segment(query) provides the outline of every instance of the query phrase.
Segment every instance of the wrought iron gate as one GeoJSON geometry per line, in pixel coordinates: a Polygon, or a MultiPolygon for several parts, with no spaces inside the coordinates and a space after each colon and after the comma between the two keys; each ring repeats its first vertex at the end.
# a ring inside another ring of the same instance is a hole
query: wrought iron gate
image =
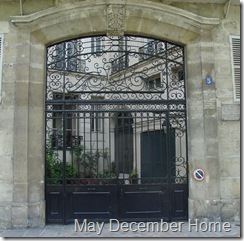
{"type": "Polygon", "coordinates": [[[70,223],[75,219],[106,220],[113,218],[124,220],[155,220],[161,219],[168,220],[187,219],[188,180],[187,173],[186,102],[185,97],[184,62],[184,50],[181,46],[158,40],[133,36],[117,37],[96,36],[65,41],[51,46],[47,48],[46,107],[46,218],[48,223],[70,223]]]}

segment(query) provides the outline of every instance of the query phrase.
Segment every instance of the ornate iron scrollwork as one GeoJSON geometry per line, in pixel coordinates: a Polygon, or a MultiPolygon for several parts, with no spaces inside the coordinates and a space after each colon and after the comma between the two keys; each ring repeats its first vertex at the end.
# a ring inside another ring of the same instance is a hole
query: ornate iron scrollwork
{"type": "MultiPolygon", "coordinates": [[[[46,133],[47,139],[51,139],[53,149],[57,151],[57,159],[64,159],[67,163],[75,159],[75,148],[83,146],[83,157],[86,156],[86,161],[90,158],[97,158],[92,171],[96,178],[100,175],[101,168],[109,168],[109,162],[116,161],[116,156],[115,152],[126,155],[127,160],[119,158],[120,162],[124,160],[128,170],[132,168],[133,163],[139,163],[143,151],[138,151],[140,140],[143,132],[146,140],[146,133],[156,133],[158,139],[165,146],[164,150],[168,162],[164,164],[167,171],[163,177],[157,176],[145,180],[165,183],[169,178],[171,183],[185,183],[187,175],[186,130],[186,108],[184,66],[184,47],[153,39],[130,36],[96,36],[92,37],[70,40],[47,47],[46,116],[46,133]],[[109,149],[109,161],[105,157],[105,148],[109,149]],[[68,150],[72,153],[68,155],[59,154],[68,150]],[[107,161],[104,165],[100,164],[102,159],[107,161]],[[119,145],[123,146],[122,151],[118,151],[119,145]],[[161,139],[167,139],[166,145],[161,139]],[[90,150],[90,157],[86,152],[90,150]],[[126,144],[122,141],[126,139],[126,144]]],[[[124,10],[123,5],[108,5],[108,31],[114,31],[112,35],[122,33],[124,27],[123,20],[124,10]]],[[[71,164],[80,168],[82,165],[80,160],[80,164],[71,164]]],[[[84,169],[88,164],[83,163],[84,169]]],[[[78,160],[83,159],[79,155],[78,160]]],[[[79,173],[83,172],[79,168],[79,173]]]]}

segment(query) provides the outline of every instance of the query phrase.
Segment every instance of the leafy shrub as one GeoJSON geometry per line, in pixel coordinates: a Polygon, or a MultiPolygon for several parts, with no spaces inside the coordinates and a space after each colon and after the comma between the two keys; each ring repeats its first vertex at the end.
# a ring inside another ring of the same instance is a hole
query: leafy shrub
{"type": "MultiPolygon", "coordinates": [[[[52,148],[51,141],[49,140],[47,141],[46,150],[46,160],[45,164],[46,170],[46,177],[47,179],[51,178],[54,180],[49,180],[48,183],[51,184],[61,184],[63,176],[63,162],[59,161],[57,152],[55,152],[52,148]]],[[[79,177],[79,174],[77,168],[76,168],[69,163],[66,163],[66,177],[69,178],[75,178],[79,177]]]]}
{"type": "Polygon", "coordinates": [[[83,176],[86,178],[89,178],[96,177],[97,168],[99,159],[103,157],[103,161],[107,160],[108,162],[109,157],[109,153],[107,149],[103,150],[92,150],[88,149],[82,145],[78,145],[72,152],[75,156],[76,162],[77,160],[77,164],[78,168],[81,164],[83,172],[83,176]]]}

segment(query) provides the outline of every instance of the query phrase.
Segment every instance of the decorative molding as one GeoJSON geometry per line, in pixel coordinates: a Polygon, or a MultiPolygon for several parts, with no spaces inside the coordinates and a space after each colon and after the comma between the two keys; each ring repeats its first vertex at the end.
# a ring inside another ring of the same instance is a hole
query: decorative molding
{"type": "Polygon", "coordinates": [[[107,6],[107,36],[122,36],[124,35],[125,27],[125,5],[123,4],[112,4],[107,6]]]}
{"type": "MultiPolygon", "coordinates": [[[[192,31],[199,33],[201,29],[211,29],[215,26],[219,25],[221,19],[217,18],[212,18],[204,17],[188,11],[171,6],[160,3],[154,2],[154,4],[150,4],[150,1],[136,2],[133,0],[121,0],[119,5],[118,1],[112,0],[102,0],[100,1],[91,1],[82,1],[75,4],[64,4],[37,12],[29,15],[17,16],[10,16],[10,22],[16,26],[28,26],[37,24],[41,23],[43,26],[43,19],[46,19],[46,24],[47,26],[52,24],[52,21],[48,20],[54,16],[54,15],[58,16],[60,15],[64,16],[70,11],[76,11],[80,13],[81,11],[85,11],[89,13],[90,9],[95,7],[100,8],[104,7],[105,13],[104,12],[105,17],[107,32],[109,34],[115,34],[115,30],[121,34],[125,31],[125,9],[137,8],[142,10],[144,12],[159,12],[162,16],[166,14],[175,18],[178,18],[185,22],[186,28],[193,26],[196,28],[192,31]],[[116,18],[116,16],[120,16],[121,15],[124,22],[116,18]],[[113,28],[114,24],[116,25],[116,28],[113,28]]],[[[80,16],[79,14],[76,16],[80,16]]],[[[179,23],[180,26],[180,20],[179,23]]]]}

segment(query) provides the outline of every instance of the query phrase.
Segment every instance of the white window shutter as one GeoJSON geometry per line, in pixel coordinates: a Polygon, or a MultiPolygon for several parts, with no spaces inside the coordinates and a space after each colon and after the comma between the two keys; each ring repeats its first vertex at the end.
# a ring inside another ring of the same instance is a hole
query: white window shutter
{"type": "Polygon", "coordinates": [[[3,60],[2,62],[3,56],[3,34],[0,33],[0,104],[2,100],[2,70],[3,60]]]}
{"type": "Polygon", "coordinates": [[[234,87],[234,100],[240,101],[241,90],[240,67],[240,36],[230,36],[231,50],[232,68],[232,76],[234,87]]]}

